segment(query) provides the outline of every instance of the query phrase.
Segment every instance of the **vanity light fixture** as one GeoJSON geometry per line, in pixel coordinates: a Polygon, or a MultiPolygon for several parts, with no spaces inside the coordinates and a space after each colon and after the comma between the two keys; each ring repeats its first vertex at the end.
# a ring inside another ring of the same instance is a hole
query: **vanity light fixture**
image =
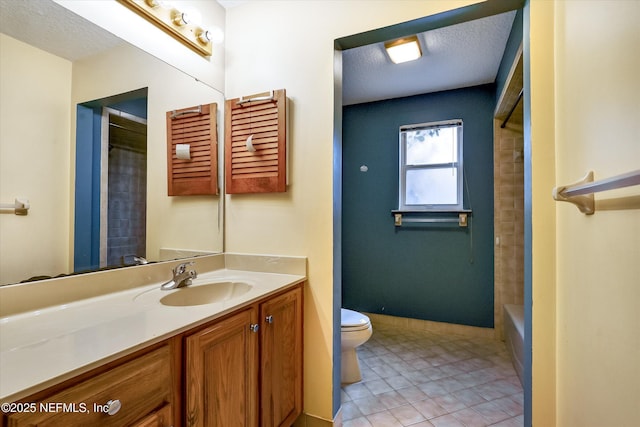
{"type": "Polygon", "coordinates": [[[414,36],[407,37],[391,41],[384,44],[386,50],[392,62],[396,64],[415,60],[421,57],[422,53],[418,38],[415,34],[414,36]]]}
{"type": "Polygon", "coordinates": [[[126,6],[131,10],[155,25],[185,45],[201,55],[207,57],[212,55],[212,46],[213,42],[217,41],[212,32],[202,28],[200,24],[193,21],[185,11],[178,9],[175,5],[169,6],[168,3],[162,0],[119,0],[117,1],[126,6]]]}

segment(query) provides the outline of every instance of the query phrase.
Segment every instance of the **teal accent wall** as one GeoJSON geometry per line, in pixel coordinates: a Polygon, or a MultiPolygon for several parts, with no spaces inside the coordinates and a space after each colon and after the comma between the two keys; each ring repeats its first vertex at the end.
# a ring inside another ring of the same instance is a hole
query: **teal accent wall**
{"type": "Polygon", "coordinates": [[[360,311],[482,327],[494,327],[493,248],[493,114],[495,103],[495,84],[343,107],[342,267],[342,306],[360,311]],[[465,208],[473,210],[469,228],[461,228],[456,224],[416,225],[395,228],[391,211],[398,207],[398,176],[399,172],[398,135],[400,125],[430,122],[458,118],[463,120],[464,143],[463,158],[466,185],[468,189],[464,202],[465,208]],[[368,172],[360,172],[361,165],[368,166],[368,172]]]}
{"type": "Polygon", "coordinates": [[[100,176],[101,172],[100,157],[100,139],[101,119],[99,109],[88,108],[82,105],[77,105],[75,184],[74,251],[74,272],[79,272],[97,269],[100,263],[100,248],[99,244],[100,232],[100,176]]]}
{"type": "Polygon", "coordinates": [[[146,95],[142,98],[131,99],[120,102],[106,105],[115,110],[116,110],[131,114],[135,116],[140,118],[147,119],[147,99],[146,95]]]}

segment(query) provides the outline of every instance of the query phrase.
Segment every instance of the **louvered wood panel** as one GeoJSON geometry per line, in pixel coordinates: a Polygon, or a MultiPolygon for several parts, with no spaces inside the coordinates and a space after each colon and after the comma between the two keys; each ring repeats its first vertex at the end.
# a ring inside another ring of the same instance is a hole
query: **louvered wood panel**
{"type": "Polygon", "coordinates": [[[217,171],[217,127],[216,122],[217,104],[214,103],[166,112],[167,128],[168,170],[168,196],[218,194],[217,171]],[[179,144],[190,144],[190,159],[178,159],[175,148],[179,144]]]}
{"type": "Polygon", "coordinates": [[[286,90],[274,90],[272,99],[267,99],[271,93],[262,93],[241,99],[237,98],[226,101],[225,116],[225,186],[227,194],[242,193],[286,192],[286,90]],[[255,151],[249,151],[247,142],[249,138],[255,151]]]}

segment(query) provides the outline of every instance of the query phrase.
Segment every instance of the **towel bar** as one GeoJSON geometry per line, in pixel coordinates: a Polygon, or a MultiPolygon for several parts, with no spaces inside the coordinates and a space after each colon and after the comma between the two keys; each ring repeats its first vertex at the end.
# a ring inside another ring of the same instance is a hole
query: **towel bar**
{"type": "Polygon", "coordinates": [[[594,181],[594,175],[593,171],[588,172],[585,177],[575,183],[554,188],[552,194],[555,201],[564,201],[575,204],[581,212],[591,216],[595,211],[595,206],[594,193],[616,189],[631,186],[640,185],[640,170],[633,171],[597,181],[594,181]]]}
{"type": "Polygon", "coordinates": [[[27,215],[30,207],[29,200],[25,199],[20,199],[16,198],[14,203],[0,203],[0,209],[5,210],[14,210],[15,215],[27,215]]]}
{"type": "Polygon", "coordinates": [[[403,223],[457,223],[461,227],[468,227],[468,216],[471,212],[442,212],[445,213],[455,213],[459,214],[455,217],[403,217],[403,212],[392,211],[394,218],[394,225],[398,227],[403,225],[403,223]]]}

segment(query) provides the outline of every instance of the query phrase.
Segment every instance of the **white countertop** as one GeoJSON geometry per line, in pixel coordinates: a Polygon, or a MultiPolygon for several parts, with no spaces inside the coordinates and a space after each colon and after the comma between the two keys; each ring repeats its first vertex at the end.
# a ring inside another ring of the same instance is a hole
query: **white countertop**
{"type": "Polygon", "coordinates": [[[246,282],[253,287],[246,293],[225,301],[202,305],[179,307],[163,305],[158,301],[172,291],[160,291],[160,282],[55,306],[8,316],[0,319],[0,400],[11,402],[159,341],[163,340],[290,286],[304,281],[306,277],[302,275],[233,270],[225,268],[201,274],[194,281],[193,286],[220,281],[246,282]]]}

